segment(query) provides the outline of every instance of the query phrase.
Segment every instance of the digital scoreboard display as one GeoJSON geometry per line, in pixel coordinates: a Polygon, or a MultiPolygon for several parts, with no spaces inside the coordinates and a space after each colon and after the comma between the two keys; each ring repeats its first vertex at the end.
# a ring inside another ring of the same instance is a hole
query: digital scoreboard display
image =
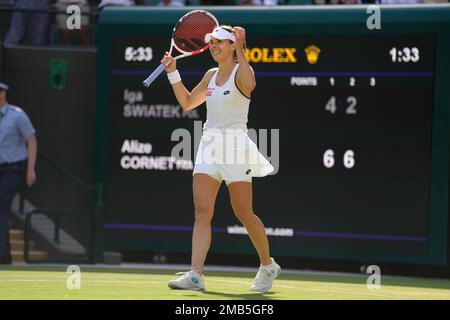
{"type": "MultiPolygon", "coordinates": [[[[257,85],[251,100],[248,126],[252,138],[275,168],[275,172],[266,178],[253,178],[254,210],[265,224],[271,246],[272,255],[392,261],[429,261],[432,224],[437,222],[432,217],[433,127],[436,74],[437,38],[435,33],[343,34],[279,34],[275,36],[248,30],[246,56],[256,74],[257,85]]],[[[188,112],[181,109],[164,74],[147,89],[140,84],[158,64],[168,46],[168,36],[164,34],[114,34],[110,40],[111,59],[108,119],[104,230],[106,249],[119,251],[140,250],[171,252],[190,251],[194,211],[192,196],[192,171],[202,126],[206,118],[206,104],[188,112]],[[173,154],[179,146],[188,146],[181,157],[173,154]]],[[[256,254],[245,231],[234,216],[224,183],[216,201],[211,252],[256,254]]],[[[190,90],[198,83],[206,71],[216,65],[209,53],[177,61],[184,85],[190,90]]]]}

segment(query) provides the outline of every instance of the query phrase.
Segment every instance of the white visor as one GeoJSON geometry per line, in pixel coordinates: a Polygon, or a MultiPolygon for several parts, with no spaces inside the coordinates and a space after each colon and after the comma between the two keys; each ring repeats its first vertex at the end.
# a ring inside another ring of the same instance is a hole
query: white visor
{"type": "Polygon", "coordinates": [[[5,83],[0,82],[0,90],[8,91],[9,90],[9,86],[5,83]]]}
{"type": "Polygon", "coordinates": [[[216,27],[213,31],[214,32],[206,34],[204,39],[205,43],[209,43],[210,42],[212,37],[220,40],[224,40],[226,39],[230,40],[234,42],[236,41],[236,39],[234,35],[228,31],[220,27],[216,27]]]}

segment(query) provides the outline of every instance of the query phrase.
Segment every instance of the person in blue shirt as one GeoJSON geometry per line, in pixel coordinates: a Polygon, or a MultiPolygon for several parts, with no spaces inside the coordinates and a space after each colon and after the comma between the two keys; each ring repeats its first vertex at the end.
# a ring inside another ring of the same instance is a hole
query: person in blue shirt
{"type": "Polygon", "coordinates": [[[9,225],[11,206],[14,197],[21,187],[23,183],[24,175],[26,175],[26,182],[28,186],[33,185],[36,180],[35,165],[37,150],[37,141],[35,135],[35,130],[25,112],[18,107],[8,103],[6,97],[9,86],[4,83],[0,82],[0,264],[7,264],[11,263],[11,257],[9,237],[9,225]]]}
{"type": "Polygon", "coordinates": [[[11,25],[5,37],[4,42],[5,45],[18,45],[22,44],[35,45],[46,45],[48,42],[50,21],[49,8],[49,0],[13,0],[14,6],[14,12],[11,19],[11,25]]]}

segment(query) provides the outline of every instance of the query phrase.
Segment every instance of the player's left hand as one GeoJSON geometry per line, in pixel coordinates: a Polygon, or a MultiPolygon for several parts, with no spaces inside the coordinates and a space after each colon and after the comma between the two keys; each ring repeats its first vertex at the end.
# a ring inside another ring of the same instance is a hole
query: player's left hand
{"type": "Polygon", "coordinates": [[[246,37],[246,31],[244,28],[237,26],[234,27],[235,32],[234,34],[236,38],[236,43],[235,43],[237,48],[243,50],[244,48],[246,37]]]}

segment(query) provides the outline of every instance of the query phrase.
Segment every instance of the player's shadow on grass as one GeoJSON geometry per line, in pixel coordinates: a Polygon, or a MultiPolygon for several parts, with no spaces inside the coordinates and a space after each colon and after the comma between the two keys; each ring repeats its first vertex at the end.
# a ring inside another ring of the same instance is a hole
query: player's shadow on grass
{"type": "Polygon", "coordinates": [[[213,291],[204,290],[199,292],[206,295],[217,296],[223,298],[223,299],[228,298],[232,298],[246,300],[272,300],[270,296],[275,294],[275,292],[257,293],[246,293],[238,294],[228,293],[213,291]]]}

